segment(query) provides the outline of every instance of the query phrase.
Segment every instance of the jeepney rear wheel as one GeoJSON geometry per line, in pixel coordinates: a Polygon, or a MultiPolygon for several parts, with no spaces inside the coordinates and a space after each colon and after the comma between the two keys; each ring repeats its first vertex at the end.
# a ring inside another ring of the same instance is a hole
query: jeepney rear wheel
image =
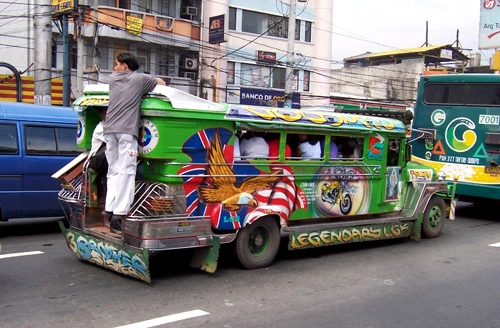
{"type": "Polygon", "coordinates": [[[434,238],[438,236],[441,232],[443,228],[445,223],[446,213],[446,208],[444,200],[438,196],[432,196],[427,205],[426,209],[424,213],[422,224],[422,228],[423,236],[429,238],[434,238]]]}
{"type": "Polygon", "coordinates": [[[238,234],[236,241],[236,252],[238,259],[242,266],[248,269],[253,269],[262,268],[270,265],[274,259],[278,251],[280,243],[280,235],[279,228],[275,220],[270,217],[265,217],[259,219],[253,223],[242,228],[238,234]]]}

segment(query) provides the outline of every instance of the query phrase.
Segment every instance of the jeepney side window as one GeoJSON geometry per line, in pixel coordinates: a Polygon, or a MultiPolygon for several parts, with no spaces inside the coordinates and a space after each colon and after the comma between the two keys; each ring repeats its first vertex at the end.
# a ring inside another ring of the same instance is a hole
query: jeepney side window
{"type": "Polygon", "coordinates": [[[357,138],[341,136],[335,136],[335,142],[337,146],[338,152],[338,157],[346,159],[359,159],[363,157],[363,150],[364,138],[357,138]]]}
{"type": "Polygon", "coordinates": [[[318,160],[323,158],[324,154],[324,145],[325,135],[321,135],[305,133],[297,133],[293,134],[287,134],[286,143],[290,146],[292,153],[291,159],[299,159],[318,160]]]}
{"type": "Polygon", "coordinates": [[[241,159],[240,142],[239,131],[236,131],[234,135],[233,153],[234,159],[235,160],[239,160],[241,159]]]}
{"type": "Polygon", "coordinates": [[[400,145],[400,140],[396,139],[389,139],[388,144],[387,165],[388,166],[398,166],[399,161],[400,145]]]}
{"type": "Polygon", "coordinates": [[[265,134],[264,132],[247,130],[243,132],[239,138],[239,147],[241,158],[242,160],[249,159],[268,159],[269,155],[269,146],[265,139],[264,140],[265,134]]]}

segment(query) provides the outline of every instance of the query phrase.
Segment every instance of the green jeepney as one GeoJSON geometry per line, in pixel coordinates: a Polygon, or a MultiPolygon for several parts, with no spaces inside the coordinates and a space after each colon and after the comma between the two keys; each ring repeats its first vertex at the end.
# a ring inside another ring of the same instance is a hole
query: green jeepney
{"type": "MultiPolygon", "coordinates": [[[[441,233],[445,219],[453,209],[453,189],[431,168],[410,162],[411,147],[408,143],[405,121],[388,114],[372,112],[375,116],[338,112],[331,107],[300,109],[290,109],[213,103],[165,86],[159,86],[142,101],[139,140],[139,162],[134,203],[124,223],[122,234],[110,233],[108,221],[102,215],[105,194],[102,185],[92,172],[86,169],[84,161],[76,162],[57,174],[64,184],[58,198],[70,206],[69,224],[61,224],[68,246],[77,257],[133,277],[150,282],[149,257],[152,252],[193,248],[192,266],[210,272],[216,271],[219,245],[233,242],[239,262],[246,268],[253,269],[270,265],[276,256],[283,234],[289,237],[288,248],[294,250],[338,244],[406,237],[419,240],[421,236],[436,237],[441,233]],[[256,135],[269,141],[274,140],[276,153],[256,158],[242,155],[239,149],[248,134],[256,135]],[[320,144],[321,156],[306,159],[294,156],[302,134],[320,144]]],[[[91,85],[86,88],[83,96],[75,101],[73,106],[79,113],[77,145],[89,150],[93,129],[99,121],[98,107],[108,105],[108,85],[91,85]]],[[[396,116],[412,119],[400,112],[396,116]]]]}

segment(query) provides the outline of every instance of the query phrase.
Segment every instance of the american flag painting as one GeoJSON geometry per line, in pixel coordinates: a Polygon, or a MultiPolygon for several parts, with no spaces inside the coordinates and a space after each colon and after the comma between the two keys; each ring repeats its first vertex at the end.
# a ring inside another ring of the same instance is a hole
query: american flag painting
{"type": "Polygon", "coordinates": [[[241,206],[237,211],[227,210],[222,203],[205,203],[199,193],[200,187],[211,187],[213,180],[208,174],[207,155],[217,132],[220,141],[225,160],[236,176],[236,185],[240,184],[249,177],[267,175],[271,173],[260,170],[248,161],[238,161],[234,164],[233,146],[227,144],[233,133],[229,130],[224,128],[211,128],[199,131],[188,139],[182,147],[182,151],[191,158],[191,162],[180,169],[178,173],[183,179],[183,185],[186,198],[186,216],[190,217],[201,216],[210,216],[214,228],[222,230],[233,230],[238,229],[262,216],[273,214],[278,215],[282,223],[287,221],[290,216],[295,210],[307,208],[307,201],[303,192],[296,184],[293,170],[288,166],[274,163],[269,166],[271,172],[281,171],[274,184],[268,188],[257,190],[252,194],[258,206],[241,206]]]}

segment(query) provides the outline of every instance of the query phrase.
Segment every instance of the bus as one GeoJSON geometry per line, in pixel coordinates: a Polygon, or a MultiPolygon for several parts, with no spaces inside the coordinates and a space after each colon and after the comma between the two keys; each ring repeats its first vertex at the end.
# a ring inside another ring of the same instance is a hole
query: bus
{"type": "Polygon", "coordinates": [[[6,102],[0,102],[0,221],[19,218],[61,217],[65,214],[58,200],[58,194],[61,188],[59,182],[51,178],[52,173],[70,162],[83,151],[75,143],[77,120],[77,113],[68,108],[57,106],[45,106],[29,104],[6,102]]]}
{"type": "Polygon", "coordinates": [[[420,163],[431,167],[438,171],[443,171],[448,181],[457,180],[456,196],[460,200],[471,202],[479,202],[490,199],[500,201],[500,76],[493,74],[445,74],[443,75],[422,76],[420,80],[414,114],[412,138],[413,152],[412,159],[420,163]]]}
{"type": "MultiPolygon", "coordinates": [[[[278,251],[282,237],[287,237],[290,251],[331,245],[405,237],[418,240],[423,236],[433,238],[439,235],[452,208],[453,185],[443,181],[443,175],[429,167],[410,161],[411,147],[408,143],[405,123],[398,119],[382,116],[367,116],[333,111],[332,107],[301,109],[291,109],[214,103],[165,86],[158,86],[142,101],[139,146],[140,173],[136,182],[134,203],[123,224],[121,233],[110,232],[109,224],[102,214],[104,199],[103,187],[93,177],[93,173],[85,170],[60,192],[59,199],[70,207],[69,222],[60,222],[69,249],[79,258],[145,281],[150,281],[149,258],[153,252],[192,248],[192,266],[208,272],[215,272],[221,243],[233,248],[241,267],[249,269],[264,268],[272,263],[278,251]],[[275,145],[270,155],[243,150],[249,137],[275,145]],[[297,157],[296,148],[303,149],[301,141],[315,146],[315,153],[309,158],[297,157]]],[[[77,144],[88,150],[93,127],[99,122],[98,107],[108,106],[108,85],[93,85],[85,87],[84,96],[74,101],[74,109],[79,112],[77,144]]]]}

